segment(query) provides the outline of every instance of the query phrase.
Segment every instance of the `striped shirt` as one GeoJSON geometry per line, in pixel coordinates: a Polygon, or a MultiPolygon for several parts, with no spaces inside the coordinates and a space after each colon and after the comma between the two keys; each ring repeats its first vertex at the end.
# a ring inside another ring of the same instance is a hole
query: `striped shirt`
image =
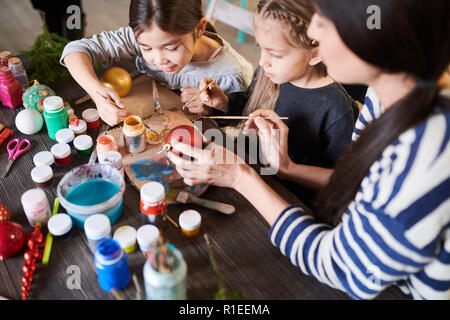
{"type": "MultiPolygon", "coordinates": [[[[306,274],[311,275],[328,285],[346,292],[356,299],[372,299],[390,285],[397,286],[410,297],[416,299],[450,299],[450,111],[435,113],[420,125],[401,134],[397,140],[386,148],[363,180],[355,198],[344,213],[341,223],[335,228],[319,223],[297,206],[290,206],[282,212],[270,230],[270,240],[285,255],[306,274]]],[[[381,116],[382,108],[374,93],[370,89],[356,127],[354,137],[358,138],[360,131],[371,121],[381,116]]]]}

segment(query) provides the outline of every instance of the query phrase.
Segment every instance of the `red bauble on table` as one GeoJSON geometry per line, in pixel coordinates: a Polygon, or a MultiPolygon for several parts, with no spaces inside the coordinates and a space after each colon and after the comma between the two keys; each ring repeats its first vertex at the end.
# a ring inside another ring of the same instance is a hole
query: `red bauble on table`
{"type": "Polygon", "coordinates": [[[169,133],[166,138],[166,145],[165,147],[166,151],[178,152],[179,156],[182,157],[183,155],[182,153],[172,148],[170,144],[172,140],[185,143],[195,147],[202,148],[203,143],[202,140],[202,135],[194,126],[186,125],[179,125],[181,126],[174,127],[169,133]]]}
{"type": "Polygon", "coordinates": [[[10,213],[8,209],[4,204],[0,204],[0,260],[4,260],[15,254],[22,249],[25,242],[26,236],[25,232],[21,225],[17,223],[10,221],[10,213]]]}

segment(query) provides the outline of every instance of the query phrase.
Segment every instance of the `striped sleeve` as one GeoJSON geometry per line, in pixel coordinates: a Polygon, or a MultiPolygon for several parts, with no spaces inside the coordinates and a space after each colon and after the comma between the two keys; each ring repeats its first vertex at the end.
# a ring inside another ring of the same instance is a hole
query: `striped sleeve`
{"type": "Polygon", "coordinates": [[[362,107],[360,115],[356,122],[352,137],[352,142],[356,141],[359,137],[364,128],[374,120],[380,117],[383,111],[382,106],[380,102],[373,89],[369,87],[367,91],[363,107],[362,107]]]}
{"type": "Polygon", "coordinates": [[[369,172],[362,182],[354,201],[349,205],[339,225],[333,229],[325,225],[319,223],[296,206],[285,209],[275,222],[270,232],[270,240],[285,255],[306,274],[314,276],[322,282],[341,290],[358,299],[370,299],[375,297],[383,290],[392,285],[398,286],[403,292],[416,299],[450,299],[450,114],[435,116],[422,125],[401,135],[397,141],[385,149],[379,160],[372,165],[369,172]]]}

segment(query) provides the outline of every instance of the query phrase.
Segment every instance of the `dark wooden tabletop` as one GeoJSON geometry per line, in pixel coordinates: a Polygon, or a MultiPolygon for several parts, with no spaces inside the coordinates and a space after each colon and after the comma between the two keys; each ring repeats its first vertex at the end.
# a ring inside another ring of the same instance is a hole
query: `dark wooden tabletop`
{"type": "MultiPolygon", "coordinates": [[[[228,216],[194,205],[169,205],[168,214],[176,221],[182,211],[190,208],[198,210],[203,217],[200,234],[192,238],[187,238],[171,224],[167,224],[163,231],[166,238],[181,251],[188,266],[187,283],[187,299],[213,299],[217,289],[217,281],[210,265],[207,247],[202,234],[207,232],[212,242],[216,261],[229,290],[238,291],[249,299],[349,299],[348,295],[325,285],[313,278],[305,275],[275,248],[269,241],[269,226],[252,205],[238,193],[229,189],[210,187],[202,197],[235,205],[236,211],[234,215],[228,216]]],[[[74,227],[74,236],[65,242],[54,241],[49,264],[45,266],[38,264],[28,299],[114,299],[113,295],[102,290],[99,286],[93,260],[83,231],[74,227]],[[69,289],[67,283],[73,273],[71,266],[79,266],[81,289],[69,289]]],[[[27,136],[19,132],[14,125],[15,116],[23,107],[14,110],[0,106],[0,123],[13,130],[15,138],[28,138],[31,142],[31,149],[19,158],[14,164],[7,177],[0,180],[0,202],[8,207],[12,216],[12,220],[21,224],[28,234],[33,229],[28,223],[21,205],[20,198],[25,191],[35,187],[30,175],[33,164],[33,156],[40,151],[49,150],[55,142],[48,137],[45,126],[38,134],[27,136]]],[[[20,299],[23,258],[24,249],[8,260],[0,261],[0,295],[12,299],[20,299]]],[[[130,225],[136,228],[143,224],[139,209],[139,193],[127,180],[122,217],[113,225],[113,231],[124,225],[130,225]]],[[[71,103],[79,117],[84,109],[96,106],[90,101],[75,107],[74,102],[84,95],[84,91],[70,78],[65,78],[52,85],[58,96],[71,103]]],[[[51,205],[56,197],[56,186],[66,172],[76,166],[87,163],[88,159],[79,158],[73,151],[71,165],[55,167],[53,187],[45,191],[51,205]]],[[[143,290],[143,279],[142,274],[145,258],[138,249],[127,256],[131,274],[137,275],[143,290]]],[[[288,191],[273,177],[263,178],[288,201],[292,203],[301,203],[298,199],[288,191]]],[[[391,288],[380,294],[379,299],[406,299],[398,289],[391,288]]],[[[0,148],[0,168],[7,164],[6,141],[0,148]]],[[[131,281],[129,286],[124,291],[127,297],[134,297],[135,289],[131,281]]],[[[89,133],[93,138],[97,137],[98,129],[90,129],[89,133]]],[[[60,212],[65,212],[64,208],[60,207],[60,212]]]]}

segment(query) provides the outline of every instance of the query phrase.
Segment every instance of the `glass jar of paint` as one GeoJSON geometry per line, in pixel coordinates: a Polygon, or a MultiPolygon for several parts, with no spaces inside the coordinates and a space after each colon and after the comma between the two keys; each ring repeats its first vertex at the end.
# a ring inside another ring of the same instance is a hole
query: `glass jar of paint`
{"type": "Polygon", "coordinates": [[[2,67],[0,70],[0,93],[2,104],[7,107],[11,108],[15,108],[22,105],[22,91],[19,82],[15,78],[11,71],[8,67],[2,67]]]}
{"type": "Polygon", "coordinates": [[[83,119],[86,123],[87,124],[87,128],[92,129],[97,128],[99,125],[99,115],[97,109],[91,108],[87,109],[82,112],[82,117],[83,119]]]}
{"type": "Polygon", "coordinates": [[[121,173],[122,177],[124,177],[124,172],[122,160],[122,157],[119,151],[108,151],[100,158],[99,159],[99,163],[111,165],[121,173]]]}
{"type": "Polygon", "coordinates": [[[173,247],[167,249],[167,254],[166,261],[170,269],[170,272],[162,272],[155,263],[158,259],[161,252],[158,247],[151,252],[151,258],[152,264],[148,261],[145,263],[143,272],[146,295],[147,300],[186,300],[186,285],[187,265],[180,251],[173,247]]]}
{"type": "Polygon", "coordinates": [[[69,145],[64,143],[57,143],[51,147],[51,152],[55,160],[56,164],[61,165],[65,165],[71,162],[71,149],[69,145]]]}
{"type": "Polygon", "coordinates": [[[68,128],[68,116],[66,108],[64,107],[64,103],[62,98],[58,96],[52,96],[45,98],[43,102],[44,110],[43,114],[45,122],[47,127],[48,135],[51,139],[56,140],[56,134],[59,130],[64,128],[68,128]]]}
{"type": "Polygon", "coordinates": [[[53,171],[51,167],[47,165],[43,165],[35,167],[31,171],[31,175],[32,179],[36,186],[36,187],[45,189],[51,187],[53,183],[53,171]]]}
{"type": "Polygon", "coordinates": [[[36,188],[27,191],[21,196],[21,200],[22,206],[27,218],[30,225],[34,227],[37,223],[46,224],[50,216],[50,208],[48,200],[44,191],[40,189],[36,188]]]}
{"type": "Polygon", "coordinates": [[[136,249],[137,244],[136,243],[136,229],[130,226],[123,226],[121,227],[120,227],[114,232],[113,239],[116,240],[125,251],[128,254],[132,252],[136,249]]]}
{"type": "Polygon", "coordinates": [[[59,213],[51,217],[50,218],[47,224],[48,230],[52,234],[54,239],[58,241],[62,241],[67,240],[71,238],[73,234],[72,229],[72,220],[69,215],[63,213],[59,213]]]}
{"type": "Polygon", "coordinates": [[[22,63],[20,59],[16,57],[15,57],[8,59],[8,66],[16,79],[17,79],[21,87],[21,88],[25,88],[25,86],[29,83],[27,75],[22,63]]]}
{"type": "Polygon", "coordinates": [[[96,267],[100,287],[105,291],[110,292],[112,289],[121,290],[125,289],[128,285],[130,281],[130,274],[127,260],[127,256],[123,249],[120,246],[118,242],[112,239],[107,239],[99,245],[95,254],[94,262],[96,267]]]}
{"type": "Polygon", "coordinates": [[[101,162],[104,155],[106,153],[109,151],[118,151],[118,147],[114,137],[110,135],[103,135],[97,138],[97,144],[96,149],[99,162],[101,162]]]}
{"type": "Polygon", "coordinates": [[[139,228],[136,235],[138,244],[140,249],[143,253],[146,253],[153,249],[156,245],[159,238],[160,233],[159,230],[156,226],[147,224],[149,225],[144,225],[139,228]]]}
{"type": "Polygon", "coordinates": [[[89,157],[93,150],[93,142],[92,138],[88,135],[79,135],[81,136],[77,136],[74,140],[74,145],[76,149],[79,156],[82,157],[89,157]]]}
{"type": "Polygon", "coordinates": [[[145,127],[142,120],[139,116],[130,116],[125,118],[124,122],[123,131],[122,129],[125,149],[129,154],[138,153],[142,152],[146,150],[146,144],[145,127]]]}
{"type": "Polygon", "coordinates": [[[74,132],[75,136],[83,135],[87,133],[87,125],[85,121],[83,120],[79,120],[78,125],[76,126],[72,124],[69,123],[69,129],[70,129],[74,132]]]}
{"type": "Polygon", "coordinates": [[[186,210],[181,213],[179,217],[179,225],[182,232],[185,236],[190,237],[197,235],[200,229],[201,223],[201,217],[200,213],[195,210],[186,210]]]}
{"type": "Polygon", "coordinates": [[[159,227],[163,224],[166,207],[167,203],[165,197],[165,191],[164,187],[161,183],[157,182],[148,182],[141,187],[140,194],[140,209],[142,214],[147,218],[150,223],[159,227]]]}
{"type": "Polygon", "coordinates": [[[94,255],[96,251],[99,244],[108,239],[111,238],[111,224],[109,219],[106,215],[100,214],[96,214],[88,217],[84,223],[84,228],[85,232],[88,242],[89,248],[94,255]]]}
{"type": "Polygon", "coordinates": [[[73,140],[74,142],[75,136],[75,135],[73,131],[71,129],[67,128],[62,128],[64,129],[60,129],[55,135],[56,141],[59,143],[64,143],[69,144],[70,148],[74,146],[73,140]]]}
{"type": "Polygon", "coordinates": [[[43,165],[45,165],[50,166],[53,170],[55,166],[55,162],[54,157],[52,153],[48,151],[42,151],[34,155],[33,160],[34,163],[36,167],[43,165]]]}
{"type": "Polygon", "coordinates": [[[13,57],[11,52],[9,51],[3,51],[1,52],[0,53],[0,68],[3,67],[8,67],[8,60],[13,57]]]}

